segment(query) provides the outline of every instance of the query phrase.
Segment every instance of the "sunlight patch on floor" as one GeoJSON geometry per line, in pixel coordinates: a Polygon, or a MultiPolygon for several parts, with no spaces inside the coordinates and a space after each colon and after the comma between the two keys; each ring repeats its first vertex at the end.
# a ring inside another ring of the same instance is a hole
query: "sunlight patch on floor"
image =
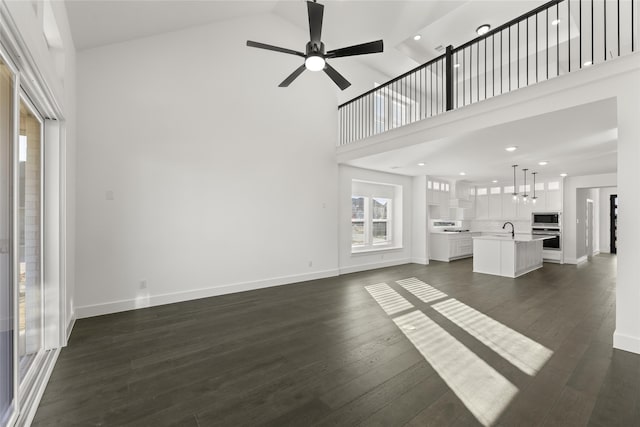
{"type": "Polygon", "coordinates": [[[455,299],[451,299],[432,305],[434,309],[518,368],[526,374],[533,376],[540,370],[553,354],[551,350],[497,321],[455,299]]]}
{"type": "Polygon", "coordinates": [[[385,283],[382,283],[374,285],[366,286],[365,288],[384,310],[387,314],[392,315],[414,308],[414,306],[392,289],[385,283]]]}
{"type": "Polygon", "coordinates": [[[498,372],[433,321],[420,311],[414,311],[407,314],[399,316],[393,319],[400,329],[407,337],[475,417],[485,426],[491,425],[495,422],[518,392],[517,387],[510,382],[498,372]]]}
{"type": "Polygon", "coordinates": [[[427,284],[416,278],[411,278],[395,281],[402,287],[425,303],[429,303],[447,297],[446,294],[427,284]]]}

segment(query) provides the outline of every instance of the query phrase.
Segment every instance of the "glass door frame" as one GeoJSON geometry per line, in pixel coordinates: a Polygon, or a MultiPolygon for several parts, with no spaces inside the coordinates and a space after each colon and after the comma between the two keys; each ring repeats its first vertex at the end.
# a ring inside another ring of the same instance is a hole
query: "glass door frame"
{"type": "Polygon", "coordinates": [[[12,74],[13,85],[11,97],[12,113],[10,152],[11,157],[10,166],[10,205],[9,210],[10,232],[9,239],[11,240],[10,249],[9,271],[12,302],[12,311],[11,315],[13,322],[13,364],[12,368],[13,384],[13,397],[9,409],[10,413],[7,419],[7,425],[13,425],[16,421],[19,415],[20,403],[19,390],[18,355],[18,318],[17,314],[18,306],[18,299],[16,295],[16,271],[15,271],[17,256],[16,255],[16,214],[17,210],[15,189],[17,185],[15,181],[16,173],[16,162],[18,154],[16,150],[18,142],[18,135],[19,129],[17,113],[18,109],[20,81],[20,74],[18,69],[1,44],[0,45],[0,57],[12,74]]]}
{"type": "Polygon", "coordinates": [[[40,125],[40,172],[39,176],[40,194],[40,216],[39,220],[40,234],[39,244],[40,248],[40,275],[39,279],[40,297],[40,321],[39,348],[28,368],[24,378],[20,379],[20,356],[15,360],[18,385],[18,396],[21,401],[26,398],[29,394],[44,360],[44,329],[45,309],[44,286],[44,189],[44,118],[29,98],[24,89],[21,85],[18,89],[18,96],[15,121],[16,130],[14,138],[14,154],[13,158],[14,176],[14,207],[13,211],[14,219],[14,248],[15,254],[13,262],[14,274],[15,316],[16,332],[15,336],[16,348],[13,352],[17,353],[19,349],[17,341],[19,334],[19,255],[19,223],[18,219],[19,213],[19,157],[20,117],[20,106],[22,102],[40,125]]]}

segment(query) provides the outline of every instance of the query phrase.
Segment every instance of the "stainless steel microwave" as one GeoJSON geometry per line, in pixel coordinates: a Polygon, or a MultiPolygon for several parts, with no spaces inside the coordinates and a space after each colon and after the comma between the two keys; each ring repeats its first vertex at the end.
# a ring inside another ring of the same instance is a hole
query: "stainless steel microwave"
{"type": "Polygon", "coordinates": [[[537,227],[551,227],[560,228],[560,213],[556,212],[533,212],[532,215],[532,226],[537,227]]]}

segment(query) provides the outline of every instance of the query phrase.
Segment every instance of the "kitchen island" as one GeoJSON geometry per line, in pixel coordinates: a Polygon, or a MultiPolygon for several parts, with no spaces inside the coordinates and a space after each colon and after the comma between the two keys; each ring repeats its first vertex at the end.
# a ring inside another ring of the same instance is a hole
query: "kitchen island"
{"type": "Polygon", "coordinates": [[[547,236],[517,235],[513,237],[509,234],[489,235],[473,237],[473,272],[482,273],[514,278],[526,274],[543,266],[543,240],[553,237],[547,236]]]}

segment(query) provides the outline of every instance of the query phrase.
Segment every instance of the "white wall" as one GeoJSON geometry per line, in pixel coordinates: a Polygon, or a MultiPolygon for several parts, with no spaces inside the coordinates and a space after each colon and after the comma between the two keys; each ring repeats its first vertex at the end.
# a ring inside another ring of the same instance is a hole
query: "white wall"
{"type": "MultiPolygon", "coordinates": [[[[603,174],[573,177],[567,177],[564,182],[563,221],[563,254],[565,263],[574,264],[578,262],[580,258],[587,255],[586,252],[584,232],[584,221],[586,209],[586,198],[597,198],[597,192],[588,190],[603,187],[608,187],[615,186],[618,179],[617,174],[613,173],[611,174],[603,174]]],[[[598,210],[597,205],[594,205],[594,211],[598,210]]],[[[597,242],[594,242],[594,248],[597,248],[597,242]]]]}
{"type": "Polygon", "coordinates": [[[412,190],[412,202],[413,206],[412,225],[412,262],[424,265],[429,264],[429,241],[428,224],[429,220],[428,216],[427,193],[427,176],[418,176],[413,177],[412,190]]]}
{"type": "Polygon", "coordinates": [[[337,200],[338,169],[335,159],[337,124],[335,85],[324,74],[306,72],[287,89],[276,86],[299,65],[299,58],[245,47],[246,39],[263,40],[266,34],[275,45],[287,45],[307,35],[271,14],[210,25],[80,52],[78,59],[79,148],[78,152],[77,275],[76,303],[80,317],[333,275],[338,273],[337,237],[337,200]]]}
{"type": "Polygon", "coordinates": [[[599,209],[600,229],[599,251],[602,253],[610,253],[610,196],[613,194],[617,194],[617,187],[608,187],[599,189],[599,193],[600,205],[599,209]]]}
{"type": "Polygon", "coordinates": [[[338,249],[340,262],[340,273],[348,273],[412,262],[412,241],[413,237],[412,222],[412,211],[413,207],[412,198],[412,177],[368,170],[342,165],[340,169],[339,185],[340,191],[338,223],[339,229],[339,245],[338,249]],[[351,189],[353,180],[358,180],[398,186],[402,188],[402,248],[364,253],[351,253],[351,189]]]}

